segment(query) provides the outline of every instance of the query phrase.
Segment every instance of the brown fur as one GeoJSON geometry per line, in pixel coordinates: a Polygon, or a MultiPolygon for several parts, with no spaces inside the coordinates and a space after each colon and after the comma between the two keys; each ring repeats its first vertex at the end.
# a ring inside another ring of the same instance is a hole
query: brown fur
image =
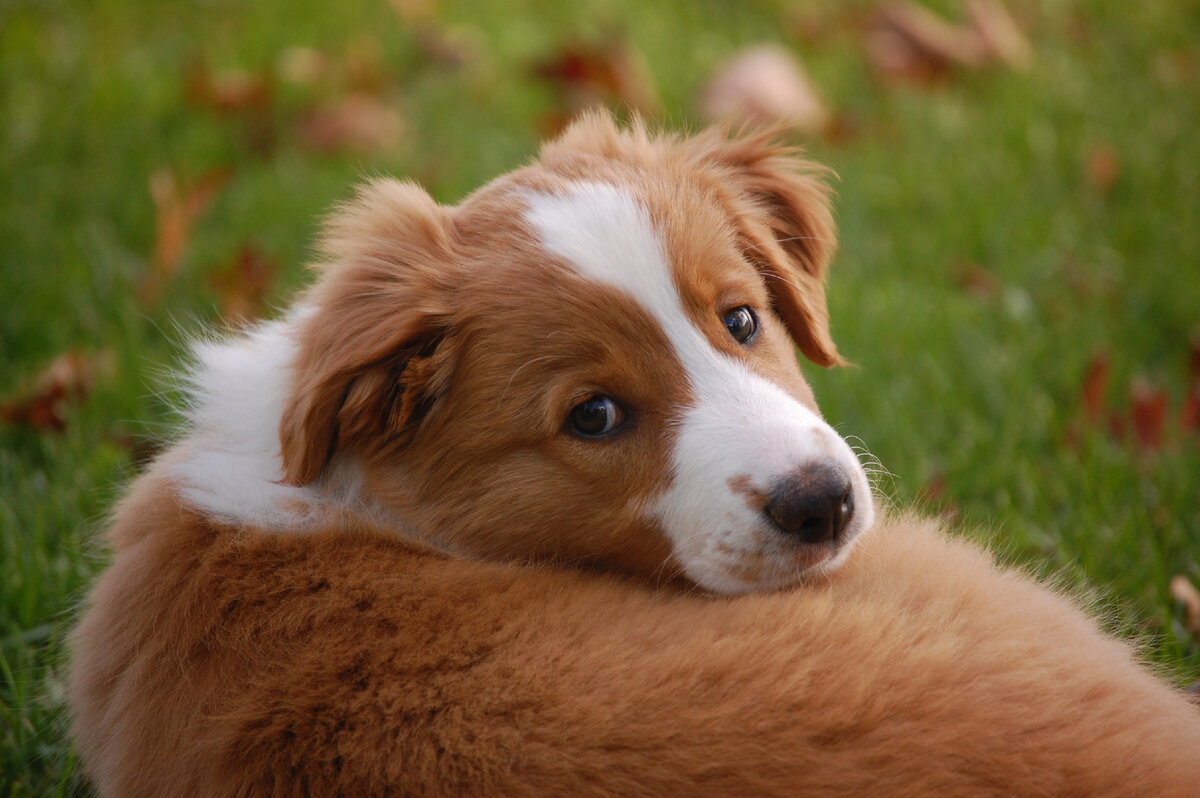
{"type": "Polygon", "coordinates": [[[372,529],[330,529],[305,537],[254,534],[215,527],[175,507],[166,487],[146,485],[126,502],[122,523],[159,523],[154,533],[121,551],[95,591],[89,615],[76,634],[72,696],[76,733],[91,774],[105,795],[526,795],[605,794],[1186,796],[1200,786],[1200,712],[1137,665],[1127,646],[1105,637],[1070,601],[1008,570],[968,543],[946,539],[926,522],[885,521],[845,568],[824,582],[787,593],[715,600],[606,576],[555,568],[467,562],[424,551],[372,529]]]}
{"type": "MultiPolygon", "coordinates": [[[[487,187],[458,208],[441,208],[416,186],[379,181],[335,219],[327,241],[328,261],[314,290],[279,434],[287,484],[334,484],[347,457],[362,464],[360,493],[375,503],[368,513],[330,513],[315,529],[270,531],[205,519],[181,499],[171,469],[194,445],[186,439],[142,476],[119,507],[108,535],[115,552],[75,633],[69,700],[84,765],[104,796],[458,795],[923,795],[1186,796],[1200,791],[1200,714],[1068,600],[920,520],[883,519],[841,570],[789,592],[714,600],[671,578],[670,546],[637,509],[661,487],[668,468],[672,412],[690,400],[687,382],[656,325],[636,303],[617,292],[529,269],[529,231],[513,219],[513,190],[550,188],[577,177],[632,185],[672,253],[691,321],[712,343],[815,409],[790,344],[823,366],[841,362],[828,330],[822,279],[833,247],[831,213],[813,168],[760,137],[654,138],[593,117],[544,150],[541,162],[487,187]],[[561,433],[562,418],[597,372],[641,413],[631,432],[597,447],[561,433]],[[744,302],[762,307],[762,346],[735,348],[712,310],[744,302]],[[537,322],[553,315],[591,323],[544,334],[537,322]]],[[[730,486],[757,507],[763,491],[734,477],[730,486]]]]}

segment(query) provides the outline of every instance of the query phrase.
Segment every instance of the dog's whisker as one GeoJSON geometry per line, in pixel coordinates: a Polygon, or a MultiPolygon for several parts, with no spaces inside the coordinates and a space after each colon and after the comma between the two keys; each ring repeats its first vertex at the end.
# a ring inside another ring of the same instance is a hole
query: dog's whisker
{"type": "MultiPolygon", "coordinates": [[[[816,236],[798,235],[796,236],[773,239],[773,243],[781,244],[795,241],[808,240],[826,243],[834,243],[834,239],[828,237],[816,236]]],[[[761,249],[765,243],[754,242],[742,248],[741,253],[744,255],[753,250],[761,249]]]]}

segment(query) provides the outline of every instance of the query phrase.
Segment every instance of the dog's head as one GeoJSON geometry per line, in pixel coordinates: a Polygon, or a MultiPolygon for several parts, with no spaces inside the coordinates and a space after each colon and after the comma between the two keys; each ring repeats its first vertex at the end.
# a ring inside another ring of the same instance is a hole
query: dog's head
{"type": "Polygon", "coordinates": [[[721,594],[778,588],[837,565],[874,517],[865,473],[846,444],[822,419],[798,366],[794,348],[822,367],[842,363],[829,334],[823,279],[835,235],[825,189],[812,166],[761,136],[731,138],[715,131],[688,139],[649,136],[640,126],[622,133],[608,118],[595,114],[543,149],[540,161],[490,184],[457,207],[440,207],[414,185],[386,180],[372,184],[329,225],[322,277],[307,298],[292,388],[280,424],[286,482],[329,492],[442,549],[472,557],[595,563],[653,577],[682,576],[721,594]]]}

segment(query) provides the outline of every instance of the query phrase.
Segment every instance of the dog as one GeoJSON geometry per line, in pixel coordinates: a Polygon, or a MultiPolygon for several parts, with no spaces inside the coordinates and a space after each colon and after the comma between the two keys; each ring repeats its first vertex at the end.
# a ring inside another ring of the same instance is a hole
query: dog
{"type": "Polygon", "coordinates": [[[189,379],[188,428],[136,482],[116,509],[107,535],[116,555],[96,584],[73,638],[68,705],[85,769],[103,795],[549,795],[738,794],[769,795],[1200,795],[1200,713],[1068,599],[913,517],[878,517],[867,474],[849,446],[821,417],[795,353],[822,367],[844,363],[831,337],[823,285],[835,234],[822,170],[763,134],[656,135],[595,112],[544,147],[538,160],[446,208],[411,183],[375,180],[329,221],[316,282],[283,317],[230,339],[199,343],[189,379]]]}

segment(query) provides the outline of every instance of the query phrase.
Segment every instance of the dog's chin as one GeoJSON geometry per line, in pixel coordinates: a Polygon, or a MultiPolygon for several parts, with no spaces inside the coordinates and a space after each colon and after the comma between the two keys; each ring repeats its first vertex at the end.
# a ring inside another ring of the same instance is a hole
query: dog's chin
{"type": "Polygon", "coordinates": [[[840,541],[820,544],[798,544],[773,532],[749,534],[744,545],[730,544],[728,537],[707,546],[703,554],[689,559],[678,557],[683,574],[700,588],[713,594],[731,596],[756,593],[785,591],[827,576],[846,563],[858,542],[869,529],[868,523],[851,528],[840,541]]]}

